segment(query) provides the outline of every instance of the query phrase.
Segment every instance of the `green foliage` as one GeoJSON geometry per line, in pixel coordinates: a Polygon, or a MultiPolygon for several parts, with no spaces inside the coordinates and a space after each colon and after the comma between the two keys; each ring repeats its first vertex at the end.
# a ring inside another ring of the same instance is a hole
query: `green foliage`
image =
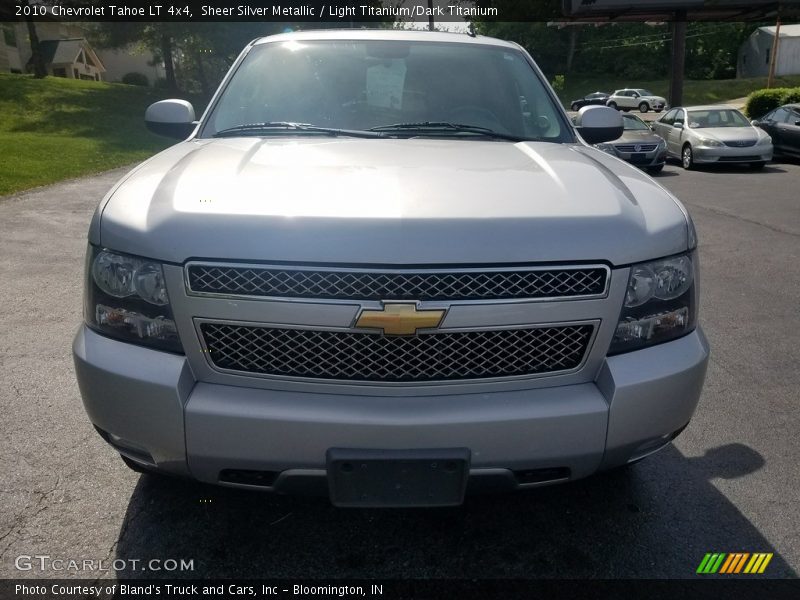
{"type": "Polygon", "coordinates": [[[747,100],[745,111],[747,115],[752,118],[757,118],[762,116],[768,112],[786,103],[800,101],[800,87],[793,88],[779,88],[761,89],[751,93],[747,100]]]}
{"type": "Polygon", "coordinates": [[[121,82],[128,85],[148,86],[148,80],[147,76],[141,73],[137,72],[128,72],[121,78],[121,82]]]}
{"type": "Polygon", "coordinates": [[[795,87],[797,88],[789,89],[783,98],[781,104],[800,103],[800,87],[795,87]]]}
{"type": "Polygon", "coordinates": [[[146,130],[143,123],[144,110],[151,103],[164,98],[163,93],[150,88],[50,77],[39,79],[24,75],[0,74],[0,158],[0,195],[6,194],[64,179],[102,171],[140,161],[169,145],[170,140],[153,135],[146,130]]]}
{"type": "MultiPolygon", "coordinates": [[[[620,22],[599,24],[595,23],[558,24],[558,17],[549,22],[496,23],[487,21],[476,22],[476,30],[482,34],[518,42],[529,51],[545,73],[551,76],[555,73],[584,73],[607,74],[617,79],[627,80],[620,87],[644,85],[639,80],[667,78],[671,52],[671,32],[669,24],[620,22]]],[[[692,22],[687,28],[685,72],[687,79],[722,79],[735,77],[739,47],[759,24],[755,23],[692,22]]],[[[543,3],[542,11],[552,10],[552,6],[543,3]]]]}
{"type": "Polygon", "coordinates": [[[564,75],[556,75],[551,83],[554,90],[558,93],[563,92],[566,84],[566,80],[564,75]]]}

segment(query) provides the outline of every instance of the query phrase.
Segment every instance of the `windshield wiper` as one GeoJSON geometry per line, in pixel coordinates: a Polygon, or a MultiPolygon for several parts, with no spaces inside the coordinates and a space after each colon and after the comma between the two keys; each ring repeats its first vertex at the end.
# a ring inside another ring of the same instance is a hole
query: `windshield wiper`
{"type": "Polygon", "coordinates": [[[518,142],[526,140],[525,138],[496,131],[489,128],[474,125],[446,122],[427,121],[415,123],[399,123],[369,128],[369,131],[376,132],[403,132],[426,133],[440,133],[444,132],[469,133],[482,136],[518,142]]]}
{"type": "Polygon", "coordinates": [[[385,135],[377,132],[361,130],[353,130],[321,127],[310,124],[302,123],[279,121],[272,122],[264,122],[245,124],[239,125],[221,130],[213,134],[213,137],[232,137],[262,132],[272,132],[289,133],[293,132],[304,133],[318,133],[333,136],[341,136],[367,138],[374,138],[385,137],[385,135]]]}

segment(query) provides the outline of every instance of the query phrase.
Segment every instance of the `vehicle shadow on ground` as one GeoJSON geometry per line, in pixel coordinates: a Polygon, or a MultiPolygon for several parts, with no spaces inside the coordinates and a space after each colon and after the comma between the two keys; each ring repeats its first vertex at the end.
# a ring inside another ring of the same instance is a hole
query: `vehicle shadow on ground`
{"type": "MultiPolygon", "coordinates": [[[[761,169],[752,169],[746,164],[697,164],[692,167],[692,170],[704,173],[721,175],[725,175],[733,173],[747,173],[753,176],[766,176],[775,173],[787,173],[786,169],[782,168],[781,160],[768,163],[761,169]]],[[[667,164],[674,166],[682,170],[680,161],[671,158],[667,160],[667,164]]]]}
{"type": "MultiPolygon", "coordinates": [[[[757,452],[739,443],[709,450],[704,456],[685,458],[673,445],[629,469],[602,474],[574,483],[512,494],[469,497],[463,507],[443,509],[334,509],[326,499],[285,497],[229,489],[144,475],[139,480],[131,497],[116,549],[116,559],[193,559],[194,571],[181,573],[122,571],[118,577],[355,578],[409,578],[554,577],[559,578],[692,577],[705,552],[773,552],[771,544],[712,483],[716,480],[743,477],[760,469],[765,462],[757,452]]],[[[777,554],[769,565],[770,577],[795,577],[793,570],[777,554]]]]}

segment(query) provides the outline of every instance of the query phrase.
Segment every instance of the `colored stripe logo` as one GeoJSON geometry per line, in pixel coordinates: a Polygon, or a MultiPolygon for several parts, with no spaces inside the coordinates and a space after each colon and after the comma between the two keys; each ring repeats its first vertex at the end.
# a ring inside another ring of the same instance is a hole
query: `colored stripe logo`
{"type": "Polygon", "coordinates": [[[772,559],[774,553],[706,553],[696,571],[697,574],[760,574],[765,572],[767,566],[772,559]]]}

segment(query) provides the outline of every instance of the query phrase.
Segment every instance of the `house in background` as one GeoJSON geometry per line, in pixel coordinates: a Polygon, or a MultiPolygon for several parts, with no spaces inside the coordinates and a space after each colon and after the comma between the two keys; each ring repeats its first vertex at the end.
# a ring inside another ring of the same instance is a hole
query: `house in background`
{"type": "MultiPolygon", "coordinates": [[[[766,26],[756,29],[740,48],[738,57],[737,72],[737,77],[759,77],[768,76],[776,28],[775,26],[766,26]]],[[[780,76],[800,74],[800,24],[784,25],[780,26],[779,45],[775,69],[775,75],[780,76]]]]}
{"type": "MultiPolygon", "coordinates": [[[[86,80],[101,81],[101,76],[106,70],[101,61],[84,38],[72,38],[56,40],[45,40],[40,42],[42,55],[48,74],[57,77],[86,80]]],[[[30,58],[26,66],[30,67],[30,58]]]]}
{"type": "MultiPolygon", "coordinates": [[[[94,49],[86,39],[87,31],[78,24],[49,21],[36,23],[37,30],[49,75],[114,82],[119,82],[127,73],[139,73],[145,76],[150,86],[166,76],[163,64],[155,61],[152,52],[134,46],[118,49],[94,49]],[[75,49],[75,57],[70,56],[75,49]]],[[[22,73],[29,72],[31,49],[26,23],[1,23],[2,35],[0,39],[0,72],[22,73]]]]}

